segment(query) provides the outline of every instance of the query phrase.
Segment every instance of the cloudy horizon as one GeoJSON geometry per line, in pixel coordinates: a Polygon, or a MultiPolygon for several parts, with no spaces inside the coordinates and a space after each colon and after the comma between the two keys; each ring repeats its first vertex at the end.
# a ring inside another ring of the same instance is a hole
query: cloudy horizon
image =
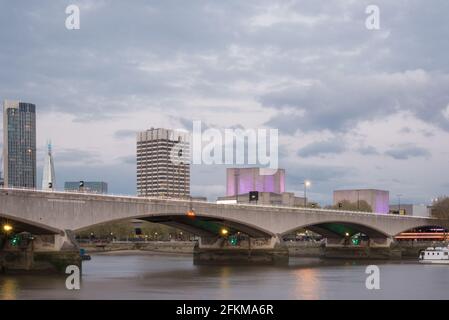
{"type": "MultiPolygon", "coordinates": [[[[73,180],[102,180],[108,182],[110,193],[136,194],[135,132],[155,127],[190,129],[193,120],[200,120],[210,128],[279,129],[280,167],[286,169],[287,190],[302,195],[301,181],[311,179],[310,198],[323,204],[332,203],[332,190],[348,188],[372,188],[390,190],[390,202],[395,203],[397,193],[402,195],[401,202],[423,204],[440,195],[449,194],[447,172],[449,165],[449,64],[447,59],[449,32],[449,1],[375,1],[380,10],[380,30],[368,30],[365,25],[367,1],[334,0],[330,1],[191,1],[187,7],[182,1],[64,1],[14,2],[0,0],[0,38],[2,45],[0,52],[0,99],[35,103],[37,108],[38,180],[40,186],[46,140],[52,139],[58,189],[63,188],[63,182],[73,180]],[[67,30],[65,8],[71,4],[79,5],[81,22],[80,30],[67,30]]],[[[192,165],[191,195],[206,196],[211,200],[225,193],[225,166],[192,165]]]]}

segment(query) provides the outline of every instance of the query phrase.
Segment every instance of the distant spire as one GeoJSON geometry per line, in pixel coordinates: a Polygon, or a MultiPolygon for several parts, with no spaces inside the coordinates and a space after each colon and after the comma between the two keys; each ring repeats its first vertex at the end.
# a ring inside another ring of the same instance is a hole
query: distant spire
{"type": "Polygon", "coordinates": [[[47,140],[47,148],[48,148],[45,160],[43,172],[42,183],[42,189],[44,190],[51,191],[55,190],[56,185],[56,181],[54,169],[54,164],[52,154],[52,149],[51,140],[47,140]]]}

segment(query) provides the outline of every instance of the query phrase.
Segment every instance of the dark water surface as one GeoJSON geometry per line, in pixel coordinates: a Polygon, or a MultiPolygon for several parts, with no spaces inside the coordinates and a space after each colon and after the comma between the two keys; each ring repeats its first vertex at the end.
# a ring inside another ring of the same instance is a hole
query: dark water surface
{"type": "Polygon", "coordinates": [[[93,255],[92,260],[84,263],[81,291],[70,291],[65,288],[65,277],[57,276],[0,275],[0,299],[449,299],[449,265],[423,265],[413,262],[399,262],[383,261],[360,262],[335,260],[327,261],[309,258],[291,258],[289,266],[194,266],[190,255],[167,255],[132,252],[93,255]],[[368,290],[365,286],[367,275],[365,271],[368,264],[377,264],[380,269],[380,290],[368,290]]]}

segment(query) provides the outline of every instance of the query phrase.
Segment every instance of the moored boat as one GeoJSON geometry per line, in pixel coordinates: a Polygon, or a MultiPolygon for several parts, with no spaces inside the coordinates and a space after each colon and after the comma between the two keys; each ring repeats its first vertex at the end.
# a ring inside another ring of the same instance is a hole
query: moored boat
{"type": "Polygon", "coordinates": [[[425,250],[421,251],[419,255],[419,262],[421,263],[432,264],[449,264],[449,247],[430,247],[425,250]]]}

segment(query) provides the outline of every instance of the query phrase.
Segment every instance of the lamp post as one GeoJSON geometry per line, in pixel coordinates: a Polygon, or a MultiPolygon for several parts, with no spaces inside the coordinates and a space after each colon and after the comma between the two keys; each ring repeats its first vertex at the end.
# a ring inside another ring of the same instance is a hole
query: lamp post
{"type": "Polygon", "coordinates": [[[303,183],[304,187],[304,207],[307,207],[307,188],[311,186],[311,182],[309,180],[305,180],[303,183]]]}
{"type": "Polygon", "coordinates": [[[360,211],[360,190],[357,190],[357,210],[360,211]]]}
{"type": "Polygon", "coordinates": [[[402,194],[397,194],[398,200],[398,214],[401,215],[401,200],[402,194]]]}
{"type": "Polygon", "coordinates": [[[235,185],[234,190],[236,198],[236,204],[238,204],[239,187],[239,180],[240,174],[239,169],[235,169],[234,177],[234,181],[235,185]]]}

